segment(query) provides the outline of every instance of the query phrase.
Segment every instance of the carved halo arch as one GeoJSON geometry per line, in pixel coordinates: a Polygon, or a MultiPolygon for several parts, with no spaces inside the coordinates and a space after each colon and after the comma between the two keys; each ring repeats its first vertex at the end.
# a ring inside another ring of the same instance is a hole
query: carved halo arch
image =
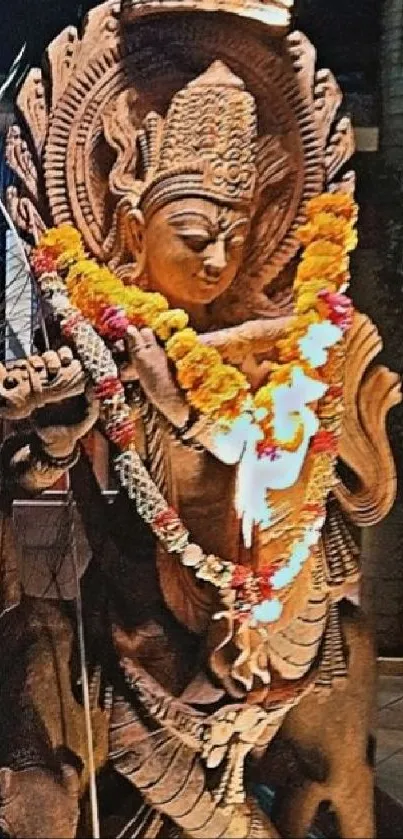
{"type": "MultiPolygon", "coordinates": [[[[265,276],[266,281],[275,276],[294,254],[297,246],[294,236],[305,200],[322,189],[324,178],[323,153],[316,128],[313,101],[301,95],[288,43],[264,45],[254,33],[227,16],[216,16],[213,30],[208,15],[169,15],[139,20],[126,31],[115,30],[114,37],[106,38],[103,47],[89,54],[83,65],[78,54],[77,66],[51,115],[45,150],[46,189],[53,220],[57,224],[72,221],[81,231],[88,247],[96,257],[102,258],[104,241],[111,223],[113,207],[106,190],[108,165],[113,162],[102,134],[102,111],[123,91],[131,88],[135,96],[137,116],[144,117],[149,109],[165,114],[173,94],[217,58],[225,62],[236,74],[241,76],[257,101],[260,134],[271,133],[278,134],[291,159],[291,171],[276,202],[275,219],[271,206],[258,208],[260,219],[267,217],[266,232],[267,238],[265,276]]],[[[251,253],[258,251],[252,232],[251,253]]],[[[91,35],[87,28],[83,41],[91,35]]]]}
{"type": "MultiPolygon", "coordinates": [[[[298,246],[295,231],[302,220],[306,200],[331,184],[335,175],[353,151],[351,127],[347,119],[333,125],[342,95],[329,71],[315,72],[315,50],[302,33],[295,32],[287,37],[276,37],[267,25],[248,21],[244,17],[219,11],[214,14],[214,25],[201,0],[196,11],[172,12],[159,5],[158,13],[144,14],[147,3],[133,4],[129,23],[119,4],[112,0],[91,11],[81,37],[70,26],[48,47],[49,79],[36,70],[31,71],[20,93],[18,104],[28,126],[36,153],[32,168],[45,173],[45,195],[31,196],[37,210],[47,204],[53,224],[70,222],[80,229],[88,249],[98,259],[105,259],[104,244],[113,224],[117,197],[111,194],[108,177],[116,158],[103,133],[102,115],[123,91],[130,91],[133,103],[133,139],[139,123],[151,109],[165,115],[173,94],[219,58],[242,78],[257,102],[260,137],[276,136],[289,156],[284,180],[262,192],[256,212],[244,265],[231,293],[241,301],[268,287],[294,257],[298,246]]],[[[269,153],[258,158],[262,166],[276,166],[269,153]]],[[[273,144],[273,153],[278,155],[278,145],[273,144]]],[[[18,213],[18,202],[14,202],[16,217],[18,213]]]]}

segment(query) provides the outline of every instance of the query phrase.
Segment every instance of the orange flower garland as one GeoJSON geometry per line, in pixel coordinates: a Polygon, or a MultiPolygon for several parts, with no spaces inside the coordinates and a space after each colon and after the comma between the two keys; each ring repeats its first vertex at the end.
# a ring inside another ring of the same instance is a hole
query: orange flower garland
{"type": "Polygon", "coordinates": [[[278,448],[294,452],[301,444],[301,424],[297,418],[288,434],[280,438],[274,431],[273,420],[276,403],[276,390],[280,384],[290,383],[293,367],[297,364],[312,378],[318,378],[320,365],[314,363],[307,353],[304,341],[314,327],[329,323],[345,332],[351,320],[351,303],[342,293],[348,282],[348,253],[356,244],[355,224],[357,209],[353,199],[345,193],[326,194],[311,199],[306,208],[307,223],[298,230],[298,237],[305,248],[295,279],[295,317],[287,333],[277,341],[278,368],[271,373],[269,381],[252,396],[247,378],[234,366],[224,363],[218,351],[201,343],[195,331],[188,327],[188,316],[182,309],[171,310],[167,300],[159,293],[146,292],[135,286],[126,286],[107,268],[86,257],[79,233],[68,225],[47,231],[42,238],[33,256],[32,265],[37,274],[56,269],[66,274],[66,285],[70,300],[92,324],[102,336],[112,341],[125,336],[129,325],[151,328],[165,345],[167,355],[176,367],[177,380],[192,407],[212,420],[227,426],[244,411],[252,412],[263,436],[258,449],[263,453],[278,448]]]}
{"type": "MultiPolygon", "coordinates": [[[[265,470],[281,456],[297,459],[304,437],[308,413],[311,424],[309,452],[313,460],[312,479],[307,487],[302,522],[302,537],[291,545],[287,556],[280,557],[276,567],[262,569],[257,573],[216,557],[206,556],[198,546],[187,545],[187,533],[176,512],[158,497],[153,500],[154,486],[148,476],[147,511],[156,508],[151,516],[142,514],[168,549],[180,553],[183,564],[194,567],[196,576],[224,590],[230,588],[235,592],[234,609],[237,620],[253,619],[258,622],[275,622],[281,613],[283,597],[304,565],[317,541],[324,518],[326,496],[333,483],[342,411],[342,340],[351,323],[353,307],[344,293],[348,283],[348,254],[355,245],[357,208],[352,198],[344,193],[317,195],[306,207],[307,223],[297,232],[304,249],[296,274],[294,317],[289,328],[275,345],[276,361],[272,363],[267,382],[252,396],[247,378],[235,367],[224,363],[218,350],[202,345],[196,332],[188,326],[188,315],[180,309],[170,310],[167,300],[160,294],[146,292],[134,286],[126,287],[109,269],[86,258],[79,233],[69,226],[46,231],[32,257],[32,265],[45,294],[47,286],[53,295],[60,289],[61,299],[56,308],[62,318],[62,330],[77,342],[81,325],[91,324],[102,337],[112,342],[125,336],[130,325],[151,327],[165,347],[167,355],[175,367],[178,385],[184,390],[190,405],[228,431],[237,419],[244,415],[257,432],[253,438],[258,459],[266,458],[265,470]]],[[[108,437],[122,450],[121,465],[124,486],[130,486],[130,452],[134,452],[134,430],[122,385],[113,364],[107,373],[95,376],[95,395],[101,400],[101,414],[108,437]]]]}

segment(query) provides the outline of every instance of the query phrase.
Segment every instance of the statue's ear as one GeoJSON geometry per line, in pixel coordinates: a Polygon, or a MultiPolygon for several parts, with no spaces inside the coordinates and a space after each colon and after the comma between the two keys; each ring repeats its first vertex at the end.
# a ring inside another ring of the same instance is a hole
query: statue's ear
{"type": "Polygon", "coordinates": [[[131,207],[125,219],[125,245],[130,254],[134,257],[135,271],[135,279],[144,275],[146,260],[145,222],[143,214],[137,207],[131,207]]]}
{"type": "Polygon", "coordinates": [[[8,767],[0,767],[0,799],[4,800],[10,797],[12,786],[14,772],[8,767]]]}
{"type": "Polygon", "coordinates": [[[131,208],[128,214],[128,232],[134,254],[142,253],[145,249],[145,222],[143,214],[139,208],[131,208]]]}

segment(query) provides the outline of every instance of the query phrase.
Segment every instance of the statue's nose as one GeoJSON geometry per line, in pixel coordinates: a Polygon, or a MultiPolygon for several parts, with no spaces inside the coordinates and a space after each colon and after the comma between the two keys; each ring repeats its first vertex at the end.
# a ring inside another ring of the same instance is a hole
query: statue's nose
{"type": "Polygon", "coordinates": [[[218,278],[227,263],[225,244],[224,240],[218,239],[206,249],[204,265],[207,276],[214,278],[218,278]]]}

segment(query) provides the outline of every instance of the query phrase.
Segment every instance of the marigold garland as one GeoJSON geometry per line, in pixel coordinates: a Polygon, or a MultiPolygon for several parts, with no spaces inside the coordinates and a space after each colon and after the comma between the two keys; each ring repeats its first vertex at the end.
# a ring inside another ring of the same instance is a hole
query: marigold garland
{"type": "MultiPolygon", "coordinates": [[[[38,273],[51,270],[67,270],[66,284],[71,301],[105,338],[112,341],[124,336],[129,325],[150,327],[166,346],[167,355],[176,366],[178,383],[185,392],[191,407],[215,421],[231,424],[235,415],[245,410],[253,411],[263,436],[258,448],[262,455],[278,446],[292,452],[301,444],[301,424],[296,420],[288,436],[280,438],[273,431],[273,416],[278,378],[274,372],[267,384],[252,397],[249,384],[244,374],[231,365],[223,363],[219,351],[201,344],[196,333],[188,327],[188,315],[182,310],[170,310],[167,300],[161,294],[146,292],[133,285],[127,287],[106,267],[86,258],[79,233],[68,225],[45,232],[33,257],[33,268],[38,273]]],[[[355,246],[356,238],[354,227],[356,207],[351,197],[340,192],[316,197],[309,202],[306,209],[308,222],[298,230],[298,237],[305,247],[295,280],[295,317],[287,334],[276,343],[282,383],[290,383],[291,363],[296,362],[310,368],[307,374],[315,376],[317,365],[307,356],[303,342],[312,327],[329,322],[345,332],[351,321],[351,303],[342,293],[348,281],[348,252],[355,246]]]]}
{"type": "MultiPolygon", "coordinates": [[[[73,335],[81,319],[90,322],[101,336],[112,343],[125,336],[130,325],[151,328],[165,346],[166,354],[176,368],[177,381],[194,409],[226,428],[244,413],[248,413],[259,432],[255,441],[258,456],[272,462],[283,452],[297,452],[303,437],[302,407],[287,414],[287,422],[281,427],[279,415],[284,389],[295,387],[295,374],[324,384],[324,396],[315,409],[320,427],[311,439],[309,451],[315,463],[303,510],[304,537],[290,546],[290,553],[277,568],[267,567],[256,572],[215,557],[206,557],[198,546],[188,545],[182,556],[184,564],[193,566],[198,577],[224,589],[232,588],[236,594],[234,608],[239,621],[252,615],[256,621],[275,621],[281,612],[278,592],[287,590],[301,569],[318,537],[324,517],[325,496],[333,482],[340,427],[342,387],[338,346],[351,324],[353,307],[345,292],[349,279],[348,267],[349,253],[356,245],[357,206],[348,194],[337,192],[320,195],[310,200],[306,207],[307,220],[297,233],[303,249],[294,284],[294,317],[287,331],[275,344],[275,358],[267,381],[253,396],[245,375],[234,366],[224,363],[218,351],[201,343],[196,332],[188,326],[188,316],[182,309],[171,310],[166,299],[159,293],[146,292],[135,286],[126,286],[107,268],[86,257],[80,234],[68,225],[46,231],[32,256],[32,267],[42,287],[46,288],[46,275],[53,275],[50,285],[55,289],[59,280],[53,276],[57,271],[74,311],[63,322],[63,333],[73,335]]],[[[134,429],[124,397],[124,390],[118,379],[109,376],[96,383],[95,393],[104,407],[104,420],[108,436],[123,452],[134,446],[134,429]]],[[[175,511],[167,507],[153,518],[152,527],[159,536],[176,544],[174,534],[177,530],[183,540],[183,528],[175,511]]]]}

